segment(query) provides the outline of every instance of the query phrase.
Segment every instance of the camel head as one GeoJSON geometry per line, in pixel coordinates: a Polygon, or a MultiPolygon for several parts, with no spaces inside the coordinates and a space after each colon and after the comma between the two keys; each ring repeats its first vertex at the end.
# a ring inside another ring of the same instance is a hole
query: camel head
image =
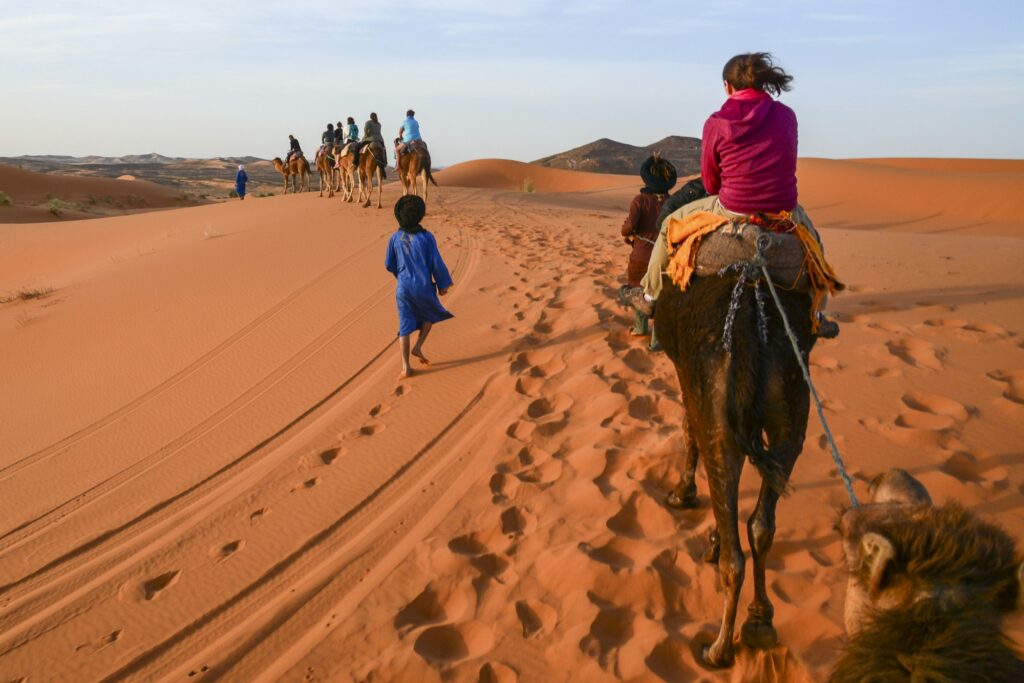
{"type": "Polygon", "coordinates": [[[854,635],[874,623],[881,614],[929,602],[936,610],[953,613],[968,608],[987,607],[993,616],[1017,609],[1024,567],[1011,539],[1001,528],[980,520],[955,503],[935,508],[924,485],[902,470],[892,470],[874,479],[869,489],[870,502],[845,511],[838,524],[849,575],[844,618],[847,634],[854,635]]]}

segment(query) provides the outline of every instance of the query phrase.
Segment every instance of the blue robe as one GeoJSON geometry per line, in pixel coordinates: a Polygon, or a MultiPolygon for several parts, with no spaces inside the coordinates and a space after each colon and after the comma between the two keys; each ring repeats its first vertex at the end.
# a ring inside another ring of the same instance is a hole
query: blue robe
{"type": "Polygon", "coordinates": [[[246,193],[246,185],[248,178],[245,171],[239,170],[236,175],[236,182],[235,189],[239,197],[244,197],[246,193]]]}
{"type": "Polygon", "coordinates": [[[405,336],[422,327],[424,322],[436,323],[454,317],[442,305],[437,296],[437,289],[446,289],[452,285],[450,274],[438,250],[435,236],[425,229],[411,235],[399,229],[390,237],[384,267],[397,278],[396,300],[399,320],[398,336],[405,336]]]}

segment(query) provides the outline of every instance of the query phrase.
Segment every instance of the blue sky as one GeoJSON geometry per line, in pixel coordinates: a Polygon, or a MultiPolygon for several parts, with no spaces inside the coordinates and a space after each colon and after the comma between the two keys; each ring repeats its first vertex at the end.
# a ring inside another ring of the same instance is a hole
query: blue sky
{"type": "Polygon", "coordinates": [[[40,154],[107,155],[155,152],[175,156],[280,155],[291,132],[311,151],[325,123],[352,115],[361,125],[370,111],[378,111],[388,138],[410,106],[415,109],[438,165],[487,156],[530,160],[603,137],[645,145],[670,134],[699,136],[704,119],[722,103],[721,67],[733,53],[769,50],[795,78],[794,90],[782,97],[799,114],[801,156],[946,156],[1024,158],[1024,1],[731,0],[723,1],[520,0],[516,2],[472,0],[337,0],[124,2],[120,0],[0,0],[0,49],[4,101],[0,111],[0,155],[40,154]]]}

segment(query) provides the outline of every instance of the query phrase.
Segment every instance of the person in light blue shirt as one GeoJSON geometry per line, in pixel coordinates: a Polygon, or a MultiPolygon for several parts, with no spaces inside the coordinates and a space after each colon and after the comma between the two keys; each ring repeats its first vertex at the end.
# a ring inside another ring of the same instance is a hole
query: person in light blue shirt
{"type": "Polygon", "coordinates": [[[398,133],[400,137],[396,145],[396,168],[398,167],[399,157],[409,144],[415,141],[422,141],[419,128],[419,124],[414,117],[416,113],[411,109],[407,111],[407,115],[398,133]]]}
{"type": "Polygon", "coordinates": [[[359,128],[353,117],[347,117],[347,127],[348,131],[347,136],[347,143],[359,142],[359,128]]]}

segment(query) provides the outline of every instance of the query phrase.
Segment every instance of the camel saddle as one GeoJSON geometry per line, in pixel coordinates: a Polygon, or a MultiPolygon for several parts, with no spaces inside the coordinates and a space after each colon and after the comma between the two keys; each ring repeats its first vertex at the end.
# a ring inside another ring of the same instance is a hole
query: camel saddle
{"type": "Polygon", "coordinates": [[[670,260],[667,271],[671,279],[684,290],[693,276],[710,276],[735,263],[750,261],[757,253],[757,240],[763,234],[768,236],[769,246],[766,252],[768,273],[774,283],[782,289],[822,293],[839,291],[844,288],[825,259],[817,236],[802,224],[796,224],[788,213],[730,218],[707,212],[696,212],[684,217],[674,215],[667,217],[670,260]]]}

